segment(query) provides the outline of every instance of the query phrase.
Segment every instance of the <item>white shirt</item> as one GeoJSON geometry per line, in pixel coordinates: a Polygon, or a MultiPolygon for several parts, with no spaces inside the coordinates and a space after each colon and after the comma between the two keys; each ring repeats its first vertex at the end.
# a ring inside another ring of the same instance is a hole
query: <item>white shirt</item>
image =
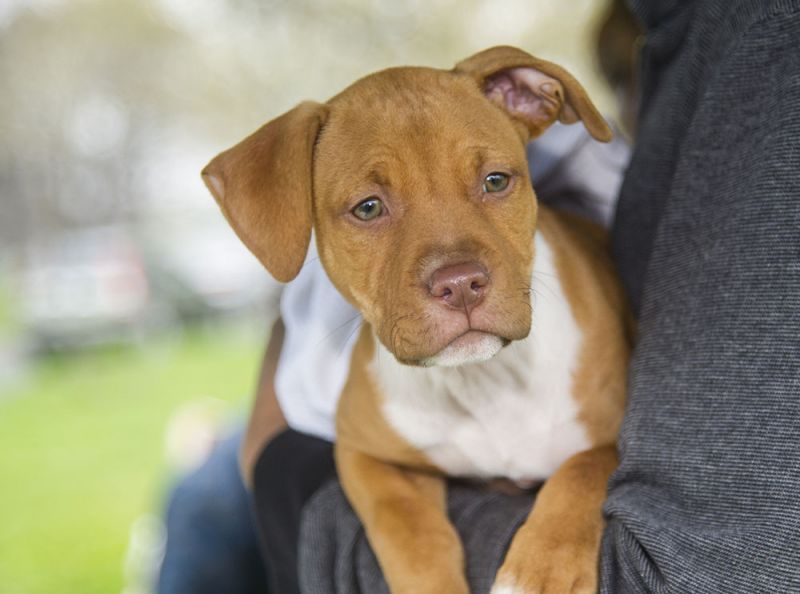
{"type": "Polygon", "coordinates": [[[285,335],[275,379],[275,389],[281,409],[289,426],[293,429],[332,441],[334,437],[334,419],[337,404],[349,370],[350,355],[362,322],[361,315],[347,303],[333,286],[322,267],[313,236],[310,249],[300,274],[284,288],[280,302],[280,311],[285,327],[285,335]]]}

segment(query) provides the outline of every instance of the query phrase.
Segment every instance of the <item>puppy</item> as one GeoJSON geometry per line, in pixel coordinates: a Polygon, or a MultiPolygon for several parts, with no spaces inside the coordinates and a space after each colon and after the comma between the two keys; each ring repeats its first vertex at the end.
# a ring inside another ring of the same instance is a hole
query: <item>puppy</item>
{"type": "Polygon", "coordinates": [[[623,415],[628,347],[626,303],[609,261],[602,231],[578,218],[537,206],[526,163],[525,144],[557,120],[569,124],[581,121],[595,140],[608,141],[612,134],[578,82],[562,68],[511,47],[495,47],[468,58],[451,70],[409,67],[384,70],[360,80],[322,105],[306,101],[215,158],[202,175],[235,232],[279,281],[288,282],[299,273],[314,229],[320,259],[335,286],[363,315],[365,323],[353,351],[349,374],[337,411],[335,457],[343,489],[363,523],[392,593],[468,593],[462,547],[445,511],[446,476],[509,480],[526,487],[545,480],[529,517],[517,533],[496,578],[492,593],[593,592],[597,586],[597,560],[606,482],[616,464],[615,439],[623,415]]]}

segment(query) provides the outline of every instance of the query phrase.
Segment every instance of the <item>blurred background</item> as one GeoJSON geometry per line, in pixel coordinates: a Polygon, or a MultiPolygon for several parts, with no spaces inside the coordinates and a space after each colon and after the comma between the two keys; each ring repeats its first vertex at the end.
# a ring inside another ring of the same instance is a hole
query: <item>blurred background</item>
{"type": "Polygon", "coordinates": [[[493,44],[512,44],[564,65],[584,83],[603,112],[614,115],[614,97],[599,75],[594,41],[608,6],[604,0],[410,0],[346,0],[338,2],[295,0],[0,0],[0,590],[5,594],[148,594],[163,548],[162,506],[175,480],[203,460],[212,444],[246,416],[269,326],[275,285],[229,230],[201,182],[198,172],[212,156],[303,99],[326,99],[357,78],[378,69],[407,63],[444,67],[493,44]]]}

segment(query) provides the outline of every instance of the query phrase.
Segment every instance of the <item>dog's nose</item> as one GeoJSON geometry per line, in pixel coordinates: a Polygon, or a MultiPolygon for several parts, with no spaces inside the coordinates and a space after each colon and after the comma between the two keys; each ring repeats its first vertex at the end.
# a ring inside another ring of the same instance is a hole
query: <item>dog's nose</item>
{"type": "Polygon", "coordinates": [[[482,300],[490,281],[489,274],[476,262],[467,262],[443,267],[436,270],[431,276],[429,282],[429,290],[432,297],[442,301],[447,305],[456,309],[465,309],[467,312],[482,300]]]}

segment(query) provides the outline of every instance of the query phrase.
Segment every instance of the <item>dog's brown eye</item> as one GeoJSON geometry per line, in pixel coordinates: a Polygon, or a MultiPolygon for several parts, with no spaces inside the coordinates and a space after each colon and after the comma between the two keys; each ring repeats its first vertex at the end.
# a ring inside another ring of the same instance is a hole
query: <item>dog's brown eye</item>
{"type": "Polygon", "coordinates": [[[509,176],[503,173],[497,172],[492,172],[484,178],[483,190],[486,192],[499,192],[507,188],[509,183],[509,176]]]}
{"type": "Polygon", "coordinates": [[[381,200],[375,197],[371,197],[362,201],[353,208],[351,212],[354,216],[363,221],[368,221],[376,218],[383,213],[383,204],[381,200]]]}

